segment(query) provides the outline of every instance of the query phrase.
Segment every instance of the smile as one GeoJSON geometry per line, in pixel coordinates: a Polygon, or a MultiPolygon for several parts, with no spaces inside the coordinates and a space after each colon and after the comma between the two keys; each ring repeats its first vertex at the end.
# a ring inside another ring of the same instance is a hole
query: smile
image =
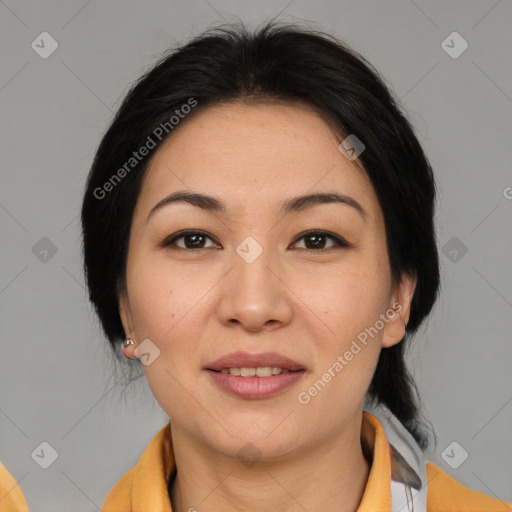
{"type": "MultiPolygon", "coordinates": [[[[211,370],[206,370],[216,387],[222,391],[240,398],[247,399],[263,399],[272,397],[287,390],[297,383],[306,374],[305,370],[287,370],[275,367],[275,371],[282,370],[278,373],[264,376],[257,376],[256,373],[259,368],[266,368],[273,369],[272,367],[267,367],[247,368],[243,367],[237,368],[224,369],[219,371],[211,370]],[[233,375],[231,371],[235,372],[233,375]]],[[[265,373],[269,373],[269,369],[265,369],[265,373]]]]}
{"type": "Polygon", "coordinates": [[[259,367],[243,367],[225,368],[219,369],[220,373],[227,374],[244,377],[270,377],[274,375],[279,375],[283,373],[287,373],[291,370],[284,368],[278,367],[264,366],[259,367]]]}

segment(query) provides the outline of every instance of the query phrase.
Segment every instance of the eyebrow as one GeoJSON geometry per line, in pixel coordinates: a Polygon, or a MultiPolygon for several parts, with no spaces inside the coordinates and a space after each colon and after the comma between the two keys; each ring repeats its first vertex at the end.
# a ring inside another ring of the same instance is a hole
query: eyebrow
{"type": "MultiPolygon", "coordinates": [[[[278,215],[282,217],[294,212],[300,212],[321,204],[337,203],[347,205],[357,210],[366,222],[367,217],[367,213],[358,201],[349,196],[335,192],[325,192],[305,195],[288,199],[282,203],[278,209],[278,215]]],[[[220,214],[226,214],[228,210],[223,201],[215,197],[199,193],[194,193],[186,191],[176,191],[159,201],[150,211],[147,218],[147,222],[154,213],[164,207],[177,202],[185,202],[209,212],[220,214]]]]}

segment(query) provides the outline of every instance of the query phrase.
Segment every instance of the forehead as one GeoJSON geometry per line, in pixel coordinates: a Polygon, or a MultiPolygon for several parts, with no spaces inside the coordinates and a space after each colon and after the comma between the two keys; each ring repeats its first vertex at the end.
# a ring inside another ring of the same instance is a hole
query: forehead
{"type": "Polygon", "coordinates": [[[319,192],[334,191],[350,196],[360,202],[371,216],[378,216],[379,205],[371,183],[361,166],[348,160],[339,149],[341,139],[315,110],[305,104],[256,104],[230,103],[217,104],[195,112],[177,126],[166,141],[159,147],[149,164],[139,199],[138,209],[147,213],[158,201],[175,190],[187,189],[192,192],[205,193],[221,197],[233,214],[250,208],[251,204],[260,208],[265,205],[277,206],[290,197],[319,192]]]}

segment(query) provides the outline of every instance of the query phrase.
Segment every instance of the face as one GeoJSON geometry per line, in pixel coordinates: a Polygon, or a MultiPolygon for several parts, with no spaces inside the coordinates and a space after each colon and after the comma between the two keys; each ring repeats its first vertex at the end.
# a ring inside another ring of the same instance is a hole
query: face
{"type": "Polygon", "coordinates": [[[398,287],[392,286],[383,215],[372,186],[363,169],[350,160],[338,148],[340,142],[324,120],[307,106],[296,104],[224,105],[209,106],[183,122],[152,158],[134,212],[127,263],[126,291],[120,298],[120,310],[125,332],[139,348],[149,386],[174,427],[224,454],[234,456],[249,441],[266,457],[279,457],[317,445],[339,432],[360,413],[381,350],[402,340],[415,282],[406,277],[398,287]],[[161,203],[165,198],[179,191],[215,197],[195,204],[185,200],[161,203]],[[294,198],[314,194],[331,194],[321,199],[291,202],[294,198]],[[334,193],[345,201],[333,201],[334,193]]]}

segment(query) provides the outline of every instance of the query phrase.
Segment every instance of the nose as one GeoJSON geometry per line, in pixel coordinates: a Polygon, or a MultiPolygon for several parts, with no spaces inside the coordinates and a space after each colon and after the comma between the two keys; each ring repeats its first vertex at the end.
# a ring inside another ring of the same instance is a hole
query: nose
{"type": "Polygon", "coordinates": [[[246,331],[255,332],[262,330],[274,330],[290,323],[293,315],[292,300],[293,294],[286,282],[286,277],[274,252],[265,248],[262,253],[253,261],[246,259],[238,253],[233,254],[231,270],[221,284],[221,294],[218,306],[219,321],[224,325],[229,327],[238,326],[246,331]]]}

